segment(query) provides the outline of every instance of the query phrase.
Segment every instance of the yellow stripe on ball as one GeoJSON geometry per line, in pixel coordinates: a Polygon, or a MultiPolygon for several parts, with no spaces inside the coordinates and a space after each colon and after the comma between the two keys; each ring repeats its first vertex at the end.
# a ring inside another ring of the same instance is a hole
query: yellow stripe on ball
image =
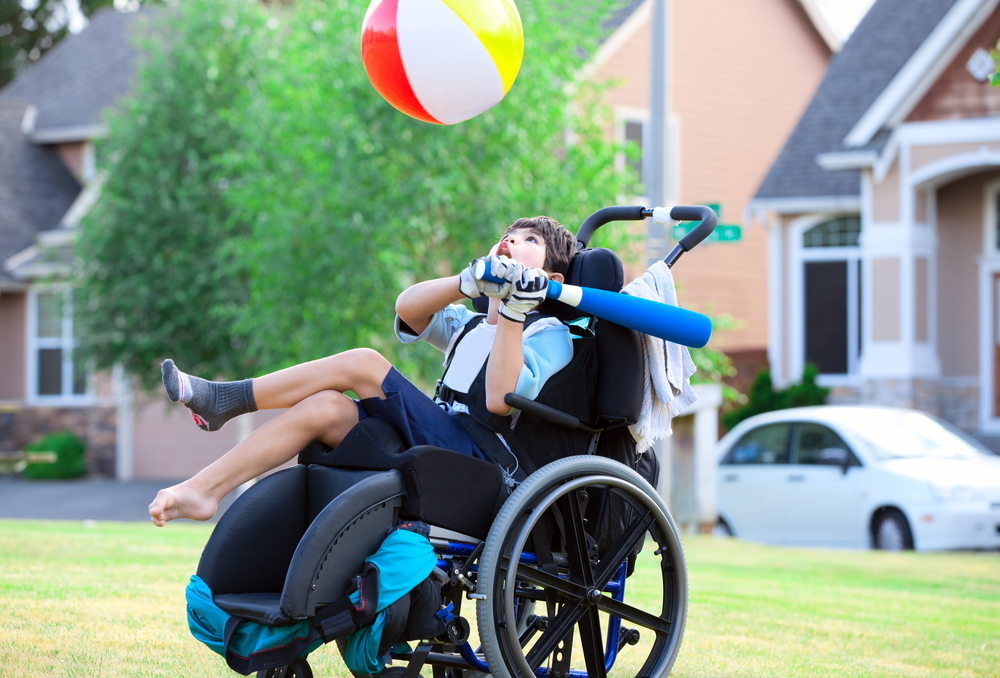
{"type": "Polygon", "coordinates": [[[523,31],[519,14],[513,0],[441,0],[464,21],[480,40],[493,59],[503,83],[504,95],[508,92],[518,74],[524,51],[524,42],[523,31]]]}

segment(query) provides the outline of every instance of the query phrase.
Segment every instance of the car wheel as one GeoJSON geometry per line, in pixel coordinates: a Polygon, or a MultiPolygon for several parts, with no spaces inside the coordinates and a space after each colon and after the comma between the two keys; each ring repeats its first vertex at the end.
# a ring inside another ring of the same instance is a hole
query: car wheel
{"type": "Polygon", "coordinates": [[[717,522],[713,527],[712,532],[712,536],[729,538],[734,536],[732,530],[728,524],[723,518],[719,518],[717,522]]]}
{"type": "Polygon", "coordinates": [[[873,540],[874,548],[879,550],[896,551],[913,550],[913,538],[908,522],[903,514],[896,509],[883,509],[876,517],[873,523],[873,540]]]}

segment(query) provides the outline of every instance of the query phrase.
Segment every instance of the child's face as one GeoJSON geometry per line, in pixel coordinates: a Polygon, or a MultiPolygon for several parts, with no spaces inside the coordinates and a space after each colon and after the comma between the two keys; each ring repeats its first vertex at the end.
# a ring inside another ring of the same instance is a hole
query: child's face
{"type": "Polygon", "coordinates": [[[533,229],[526,228],[524,229],[513,229],[504,234],[496,249],[496,254],[507,256],[527,267],[536,268],[544,268],[546,256],[546,243],[540,234],[533,229]]]}

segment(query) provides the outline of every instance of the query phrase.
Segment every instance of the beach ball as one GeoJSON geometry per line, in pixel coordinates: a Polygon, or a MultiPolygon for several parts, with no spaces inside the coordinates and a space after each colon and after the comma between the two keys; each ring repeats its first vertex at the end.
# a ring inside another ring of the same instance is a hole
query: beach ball
{"type": "Polygon", "coordinates": [[[362,26],[361,51],[364,66],[372,86],[397,110],[424,122],[451,125],[470,119],[499,103],[510,89],[518,73],[523,53],[523,32],[520,18],[513,0],[373,0],[367,10],[362,26]]]}

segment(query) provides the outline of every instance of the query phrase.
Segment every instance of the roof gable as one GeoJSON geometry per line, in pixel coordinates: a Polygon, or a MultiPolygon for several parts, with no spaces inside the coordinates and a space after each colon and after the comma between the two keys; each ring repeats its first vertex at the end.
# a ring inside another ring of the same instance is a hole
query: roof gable
{"type": "Polygon", "coordinates": [[[911,122],[966,118],[979,118],[1000,115],[1000,89],[994,89],[989,83],[976,80],[969,71],[966,65],[974,53],[979,49],[988,50],[993,47],[1000,33],[1000,7],[995,7],[973,36],[965,42],[936,79],[923,96],[905,116],[905,122],[911,122]]]}
{"type": "Polygon", "coordinates": [[[912,52],[907,60],[858,120],[844,139],[844,146],[851,148],[862,147],[869,143],[874,136],[887,125],[899,123],[926,92],[952,59],[962,48],[997,6],[999,0],[955,0],[922,42],[912,52]]]}
{"type": "MultiPolygon", "coordinates": [[[[858,170],[826,171],[815,162],[818,154],[844,150],[843,141],[955,4],[966,0],[877,0],[855,30],[841,52],[834,57],[820,86],[757,192],[756,200],[826,196],[857,196],[861,192],[858,170]]],[[[889,135],[876,130],[863,149],[881,148],[889,135]]]]}
{"type": "Polygon", "coordinates": [[[136,51],[129,40],[138,16],[148,13],[131,14],[105,9],[95,14],[86,28],[80,34],[69,36],[0,92],[0,100],[9,99],[21,100],[37,106],[37,117],[30,133],[32,140],[41,143],[54,143],[89,139],[106,131],[101,112],[129,90],[133,76],[136,51]]]}
{"type": "Polygon", "coordinates": [[[11,278],[2,265],[4,261],[35,243],[37,233],[57,228],[61,220],[81,190],[80,184],[71,174],[53,150],[33,144],[22,134],[21,127],[29,103],[0,99],[0,283],[11,278]]]}

